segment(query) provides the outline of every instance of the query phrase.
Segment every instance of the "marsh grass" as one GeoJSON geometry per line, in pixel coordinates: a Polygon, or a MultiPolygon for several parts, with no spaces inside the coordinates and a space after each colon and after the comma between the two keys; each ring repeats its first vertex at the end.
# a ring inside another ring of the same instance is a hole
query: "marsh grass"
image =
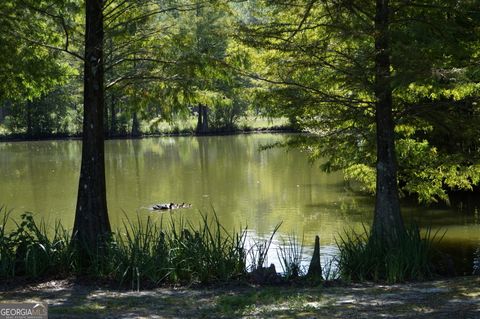
{"type": "Polygon", "coordinates": [[[322,276],[325,281],[331,281],[338,280],[340,277],[340,272],[338,260],[337,256],[333,256],[325,261],[322,265],[322,276]]]}
{"type": "MultiPolygon", "coordinates": [[[[217,283],[238,280],[246,280],[248,273],[267,266],[267,257],[275,235],[282,224],[277,225],[268,239],[255,239],[250,247],[246,245],[247,229],[228,231],[221,224],[215,212],[210,216],[201,213],[200,223],[194,225],[184,219],[163,218],[158,223],[149,217],[145,220],[138,219],[133,221],[125,217],[122,227],[110,236],[105,247],[100,251],[94,252],[93,262],[87,269],[80,267],[80,255],[70,241],[72,234],[57,221],[51,229],[41,220],[38,224],[31,213],[22,214],[18,223],[4,207],[0,207],[0,280],[21,277],[32,279],[51,276],[64,277],[80,275],[116,283],[121,286],[137,289],[167,284],[217,283]]],[[[355,281],[385,281],[390,283],[427,279],[435,273],[432,261],[434,252],[433,244],[442,238],[428,230],[422,238],[418,227],[411,226],[397,247],[391,248],[382,241],[373,238],[366,227],[363,233],[347,232],[337,240],[340,255],[331,259],[329,264],[323,266],[324,279],[331,280],[339,278],[355,281]]],[[[283,272],[282,277],[287,280],[306,277],[302,268],[303,244],[297,237],[292,235],[284,239],[277,252],[283,272]]]]}
{"type": "Polygon", "coordinates": [[[202,215],[202,222],[197,226],[187,223],[183,219],[176,221],[171,218],[168,225],[164,226],[164,219],[158,225],[149,218],[144,222],[138,220],[135,224],[127,219],[122,230],[116,233],[107,253],[112,261],[111,273],[117,282],[128,283],[130,287],[140,289],[140,283],[151,285],[157,285],[163,283],[209,283],[229,280],[242,277],[245,272],[245,231],[231,232],[226,231],[220,223],[216,215],[210,220],[206,215],[202,215]]]}
{"type": "Polygon", "coordinates": [[[441,240],[443,236],[438,237],[438,232],[433,234],[429,228],[422,238],[418,227],[413,225],[408,227],[405,234],[396,246],[387,245],[384,240],[374,236],[364,226],[364,232],[359,234],[353,231],[347,232],[336,241],[340,251],[338,263],[339,272],[343,279],[358,281],[365,281],[369,280],[378,281],[385,281],[389,283],[395,283],[413,280],[424,280],[434,276],[434,270],[432,259],[434,256],[434,250],[433,246],[436,242],[441,240]]]}
{"type": "Polygon", "coordinates": [[[172,218],[166,222],[155,223],[149,216],[145,222],[139,219],[135,222],[125,218],[122,228],[113,233],[102,252],[93,252],[93,263],[86,269],[79,267],[79,256],[70,242],[71,233],[63,228],[60,222],[56,222],[53,229],[48,229],[43,221],[37,224],[31,213],[22,214],[20,222],[16,222],[4,208],[0,208],[0,279],[20,277],[35,278],[50,276],[86,275],[92,278],[110,280],[133,289],[166,283],[171,284],[210,283],[238,279],[245,275],[246,269],[245,236],[246,230],[228,232],[220,223],[216,215],[210,218],[204,214],[199,225],[193,225],[182,219],[177,221],[172,218]],[[8,223],[13,223],[13,231],[7,233],[8,223]]]}
{"type": "Polygon", "coordinates": [[[248,249],[247,253],[248,257],[249,271],[253,271],[257,269],[260,269],[267,266],[268,260],[268,254],[275,235],[278,231],[282,223],[278,223],[274,228],[270,236],[266,239],[253,239],[253,245],[248,249]]]}
{"type": "Polygon", "coordinates": [[[304,245],[304,237],[300,242],[298,238],[295,234],[292,234],[283,239],[282,243],[279,247],[277,251],[277,255],[280,262],[282,268],[282,272],[286,279],[293,279],[305,275],[305,269],[302,268],[303,255],[304,245]]]}

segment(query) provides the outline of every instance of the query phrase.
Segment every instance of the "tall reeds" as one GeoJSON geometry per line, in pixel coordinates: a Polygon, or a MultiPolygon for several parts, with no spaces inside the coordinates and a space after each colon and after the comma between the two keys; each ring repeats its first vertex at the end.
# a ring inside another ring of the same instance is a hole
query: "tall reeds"
{"type": "Polygon", "coordinates": [[[283,274],[287,279],[292,279],[296,278],[305,274],[305,269],[302,268],[303,255],[304,243],[303,237],[301,243],[296,235],[293,234],[283,239],[282,245],[280,245],[277,251],[277,255],[280,262],[282,268],[283,274]]]}
{"type": "Polygon", "coordinates": [[[215,214],[211,220],[206,215],[202,215],[202,222],[197,226],[187,223],[182,218],[179,222],[171,218],[167,227],[163,227],[164,221],[159,224],[154,223],[149,217],[145,222],[138,221],[134,223],[127,219],[121,232],[114,234],[112,243],[109,247],[107,254],[112,261],[111,274],[118,282],[127,283],[132,287],[139,288],[140,283],[156,285],[162,283],[190,283],[194,282],[207,283],[229,280],[243,276],[245,272],[245,231],[228,233],[222,226],[215,214]]]}
{"type": "Polygon", "coordinates": [[[201,223],[195,226],[182,220],[177,221],[172,218],[165,225],[164,220],[157,224],[149,217],[144,223],[139,218],[135,223],[126,218],[122,228],[113,233],[107,245],[101,253],[95,254],[94,263],[87,269],[79,269],[75,248],[70,243],[71,234],[57,222],[53,230],[48,230],[43,220],[38,225],[30,213],[22,214],[20,224],[13,220],[5,209],[0,208],[0,278],[13,278],[19,276],[33,278],[52,275],[69,275],[82,274],[94,278],[109,279],[138,290],[142,286],[148,286],[166,283],[172,284],[183,283],[207,283],[230,280],[242,277],[246,273],[245,230],[229,232],[224,229],[215,214],[213,218],[202,215],[201,223]],[[7,223],[13,223],[11,232],[7,231],[7,223]]]}
{"type": "Polygon", "coordinates": [[[406,232],[402,239],[394,246],[388,245],[382,239],[372,235],[370,231],[365,228],[363,233],[357,233],[353,231],[347,232],[339,238],[337,245],[340,251],[339,256],[338,267],[340,272],[341,278],[356,281],[385,281],[389,283],[395,283],[413,280],[424,280],[430,278],[434,273],[434,269],[432,263],[432,259],[434,251],[433,244],[444,236],[438,237],[438,233],[432,234],[429,228],[422,238],[418,227],[413,225],[408,227],[406,232]]]}
{"type": "MultiPolygon", "coordinates": [[[[71,235],[58,221],[51,230],[42,220],[38,224],[30,213],[22,214],[19,223],[12,219],[10,212],[0,206],[0,279],[21,277],[36,278],[51,276],[63,277],[81,274],[97,279],[108,280],[135,289],[165,284],[215,283],[248,278],[247,273],[266,274],[267,255],[280,224],[275,227],[270,237],[264,240],[256,239],[251,247],[246,246],[247,230],[242,228],[237,231],[227,231],[221,224],[215,213],[210,217],[202,215],[199,225],[193,225],[184,219],[166,219],[156,222],[149,217],[145,221],[124,219],[123,226],[110,236],[106,246],[100,252],[96,252],[93,264],[87,269],[80,267],[79,255],[70,241],[71,235]]],[[[364,228],[364,233],[346,232],[338,241],[339,255],[331,259],[329,264],[324,266],[323,279],[343,279],[357,281],[373,280],[392,283],[429,278],[435,270],[432,264],[433,242],[442,239],[428,230],[422,238],[418,227],[410,227],[402,241],[395,247],[387,246],[383,241],[376,239],[364,228]]],[[[283,271],[281,281],[300,277],[308,279],[302,266],[303,258],[303,243],[294,236],[288,236],[276,252],[283,271]]],[[[274,272],[275,281],[280,276],[274,272]]]]}

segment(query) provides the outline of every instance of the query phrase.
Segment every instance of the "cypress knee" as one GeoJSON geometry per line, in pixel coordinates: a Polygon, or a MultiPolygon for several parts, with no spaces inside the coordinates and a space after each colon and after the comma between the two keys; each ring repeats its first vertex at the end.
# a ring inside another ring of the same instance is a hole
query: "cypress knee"
{"type": "Polygon", "coordinates": [[[318,234],[315,238],[315,243],[313,255],[308,269],[307,276],[313,279],[319,280],[323,280],[322,276],[322,272],[320,260],[320,240],[318,234]]]}

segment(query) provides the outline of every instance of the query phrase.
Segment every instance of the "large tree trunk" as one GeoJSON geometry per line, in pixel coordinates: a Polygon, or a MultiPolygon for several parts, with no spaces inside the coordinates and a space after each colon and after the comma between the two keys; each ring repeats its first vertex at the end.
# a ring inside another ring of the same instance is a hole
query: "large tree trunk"
{"type": "Polygon", "coordinates": [[[104,103],[104,77],[103,54],[103,0],[86,0],[85,54],[84,69],[84,111],[81,167],[77,202],[73,234],[73,242],[80,250],[81,259],[84,264],[89,265],[90,257],[103,247],[103,242],[111,232],[107,209],[104,152],[104,123],[103,119],[104,103]]]}
{"type": "Polygon", "coordinates": [[[140,131],[140,125],[137,113],[136,111],[133,111],[132,118],[132,126],[131,135],[132,137],[136,137],[140,136],[141,132],[140,131]]]}
{"type": "MultiPolygon", "coordinates": [[[[104,123],[103,121],[104,129],[104,137],[108,137],[110,136],[109,127],[109,109],[106,105],[106,102],[104,105],[104,123]]],[[[105,98],[106,100],[106,97],[105,98]]]]}
{"type": "Polygon", "coordinates": [[[203,134],[207,132],[208,130],[208,111],[207,106],[200,103],[198,105],[198,117],[196,131],[199,134],[203,134]]]}
{"type": "Polygon", "coordinates": [[[389,24],[389,0],[376,0],[375,29],[375,47],[376,51],[375,62],[375,95],[377,144],[376,187],[376,200],[373,227],[373,234],[380,237],[388,242],[395,242],[405,231],[400,209],[397,180],[397,167],[394,140],[394,125],[392,111],[392,93],[390,75],[389,38],[388,30],[389,24]]]}

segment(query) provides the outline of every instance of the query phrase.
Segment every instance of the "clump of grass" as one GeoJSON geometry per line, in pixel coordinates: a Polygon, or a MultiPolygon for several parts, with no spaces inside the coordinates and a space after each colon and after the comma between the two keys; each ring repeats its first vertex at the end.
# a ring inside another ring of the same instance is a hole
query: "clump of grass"
{"type": "MultiPolygon", "coordinates": [[[[128,220],[124,222],[123,229],[112,235],[112,242],[108,246],[106,254],[112,262],[107,265],[112,278],[121,285],[129,283],[132,288],[140,289],[140,283],[147,282],[159,283],[165,276],[165,263],[163,259],[166,259],[165,252],[161,249],[163,246],[163,232],[148,219],[146,225],[139,222],[136,226],[128,220]]],[[[108,274],[108,270],[104,273],[108,274]]]]}
{"type": "Polygon", "coordinates": [[[183,221],[185,220],[176,221],[172,219],[167,227],[163,227],[163,221],[159,224],[154,223],[149,217],[143,224],[140,220],[135,224],[127,220],[124,224],[123,230],[115,235],[108,253],[112,262],[112,276],[120,283],[129,283],[132,288],[140,288],[140,283],[156,285],[162,283],[191,283],[195,282],[206,283],[224,281],[240,277],[245,274],[245,231],[228,233],[221,225],[216,215],[211,221],[206,215],[202,215],[202,221],[197,227],[183,221]]]}
{"type": "Polygon", "coordinates": [[[36,278],[52,275],[73,275],[80,274],[99,279],[113,280],[121,285],[128,285],[133,289],[166,283],[172,284],[183,283],[207,283],[230,280],[242,277],[246,274],[245,230],[237,232],[227,232],[220,223],[216,215],[212,219],[203,214],[201,223],[195,226],[182,220],[176,221],[172,218],[169,224],[164,225],[163,221],[158,224],[149,218],[143,223],[139,218],[136,223],[126,219],[122,229],[111,235],[106,245],[101,252],[93,252],[93,262],[87,269],[79,267],[79,254],[74,245],[70,243],[71,233],[65,230],[58,221],[51,232],[42,220],[38,225],[30,213],[22,214],[20,224],[10,218],[10,213],[0,207],[0,279],[20,277],[36,278]],[[12,231],[7,233],[8,222],[13,222],[12,231]]]}
{"type": "Polygon", "coordinates": [[[305,275],[305,271],[302,267],[304,242],[304,238],[300,243],[298,237],[294,235],[291,235],[284,239],[282,244],[277,251],[277,255],[281,265],[282,269],[283,276],[287,279],[293,279],[305,275]]]}
{"type": "Polygon", "coordinates": [[[389,283],[394,283],[412,280],[423,280],[429,278],[433,275],[432,259],[434,251],[433,246],[434,242],[437,241],[437,233],[433,234],[428,229],[423,239],[417,226],[410,226],[406,231],[404,236],[399,240],[395,246],[387,245],[385,241],[375,236],[364,228],[364,232],[360,234],[353,231],[346,232],[344,236],[340,236],[339,240],[337,244],[340,251],[338,263],[338,267],[341,277],[348,280],[359,281],[373,280],[374,281],[385,281],[389,283]]]}
{"type": "Polygon", "coordinates": [[[0,213],[2,216],[0,223],[0,278],[12,278],[16,276],[23,276],[33,278],[46,275],[67,273],[70,269],[74,268],[74,262],[72,250],[70,248],[70,237],[68,233],[59,222],[56,222],[51,236],[48,236],[49,232],[44,222],[36,223],[31,213],[26,213],[22,214],[20,223],[14,222],[16,227],[11,233],[6,232],[8,222],[11,221],[10,216],[10,211],[0,207],[0,213]]]}
{"type": "Polygon", "coordinates": [[[13,277],[15,273],[15,251],[10,242],[10,236],[7,235],[6,229],[9,218],[10,212],[6,211],[4,207],[0,207],[0,213],[2,214],[2,218],[0,221],[0,277],[5,278],[13,277]]]}
{"type": "Polygon", "coordinates": [[[332,281],[340,279],[340,272],[338,264],[338,256],[334,255],[334,256],[329,255],[331,256],[326,257],[322,262],[322,276],[325,281],[332,281]]]}
{"type": "Polygon", "coordinates": [[[250,248],[247,253],[249,260],[249,270],[254,271],[257,269],[261,269],[266,266],[267,262],[268,262],[267,257],[274,237],[280,227],[282,223],[278,223],[275,227],[272,232],[271,236],[267,239],[255,239],[252,246],[250,248]]]}

